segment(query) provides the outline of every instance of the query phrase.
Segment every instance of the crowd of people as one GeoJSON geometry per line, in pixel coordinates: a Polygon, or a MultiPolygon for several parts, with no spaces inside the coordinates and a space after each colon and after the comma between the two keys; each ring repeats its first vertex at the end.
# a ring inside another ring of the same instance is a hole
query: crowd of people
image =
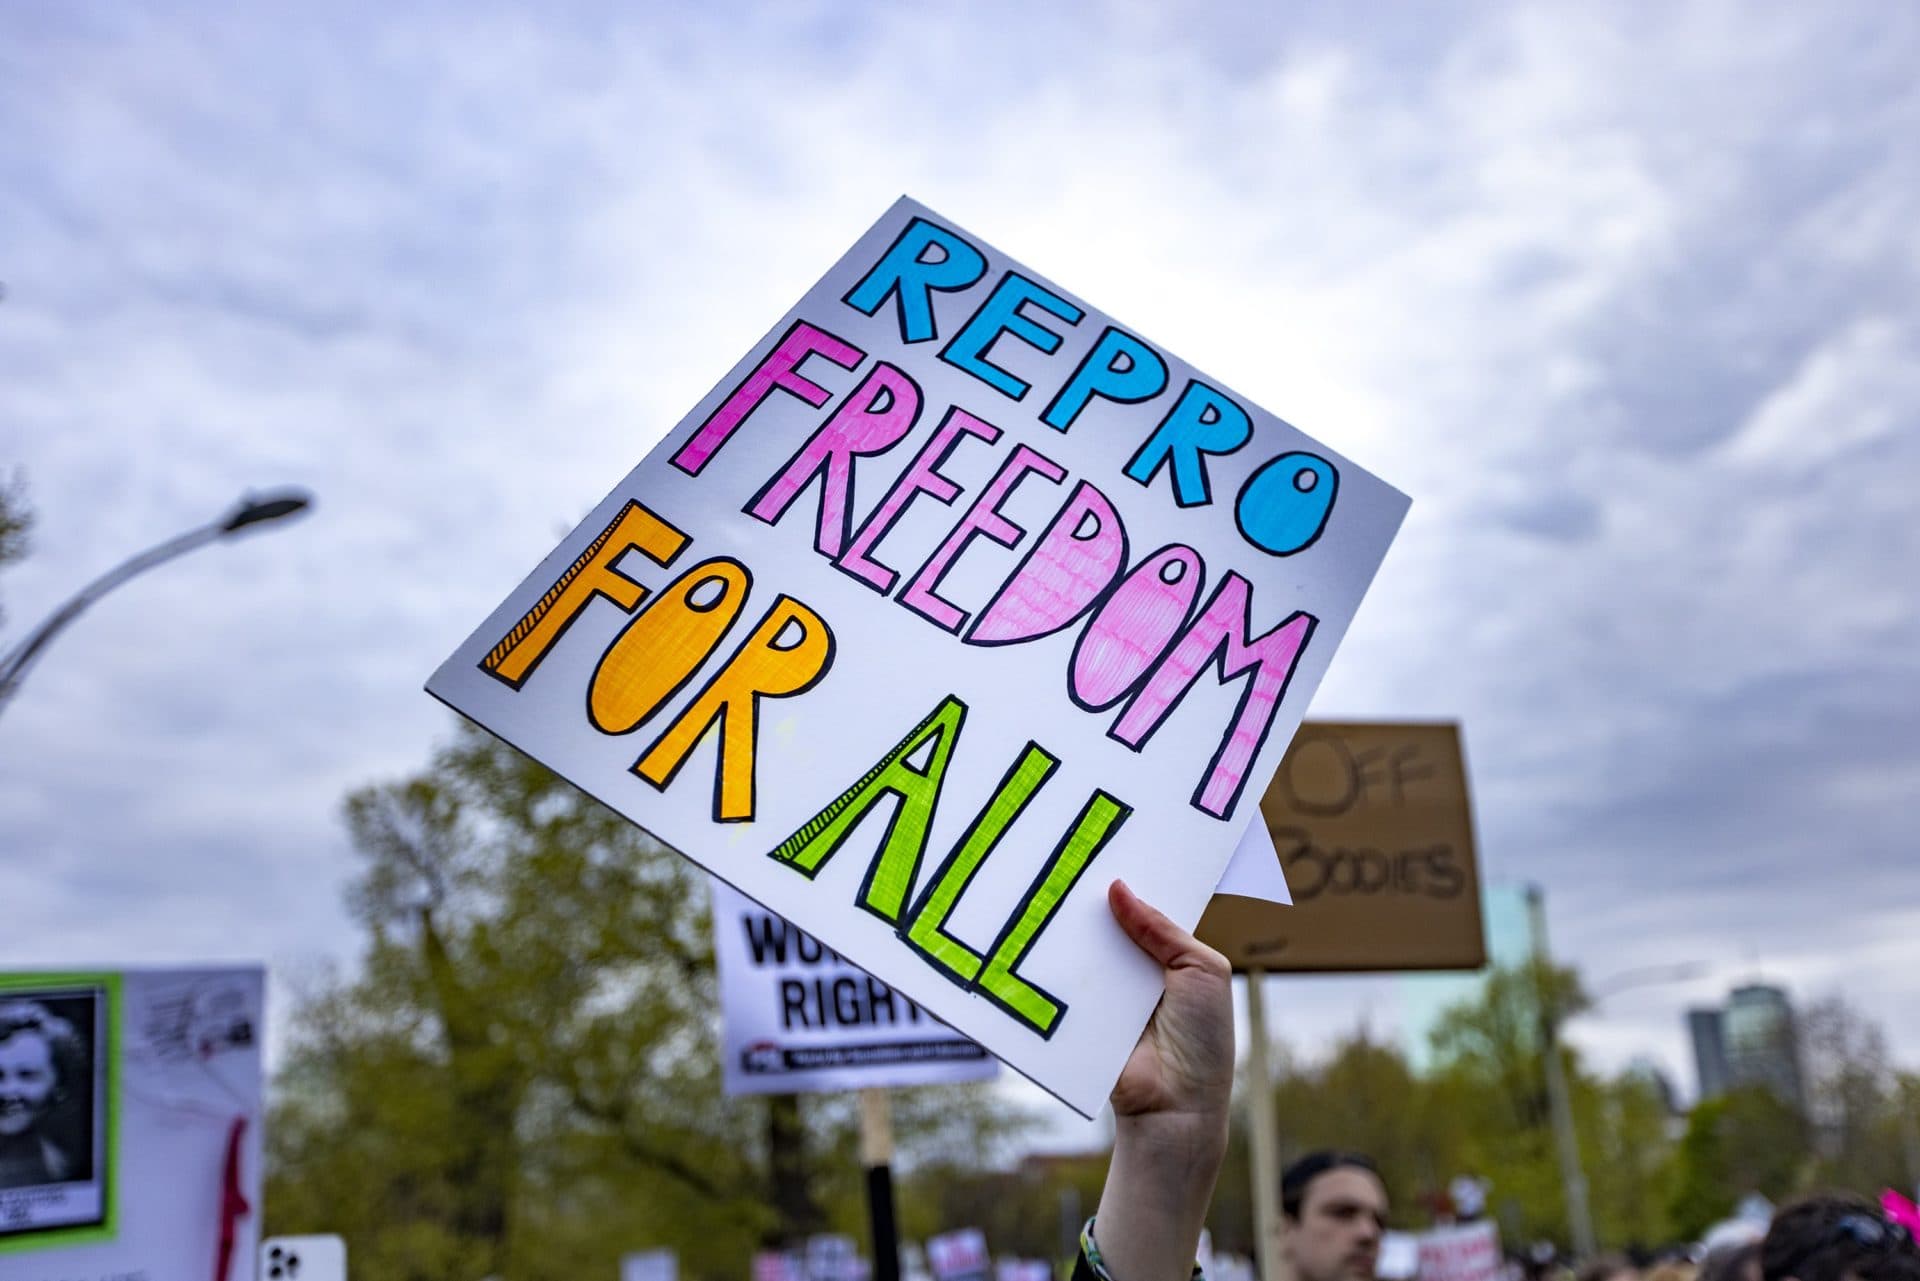
{"type": "MultiPolygon", "coordinates": [[[[1111,1096],[1116,1119],[1114,1155],[1098,1210],[1084,1231],[1073,1281],[1201,1281],[1193,1257],[1225,1150],[1234,1058],[1231,971],[1227,960],[1115,882],[1109,893],[1110,907],[1127,935],[1164,968],[1166,992],[1111,1096]]],[[[1767,1223],[1711,1235],[1705,1242],[1640,1261],[1612,1254],[1585,1261],[1576,1273],[1548,1253],[1516,1262],[1517,1281],[1920,1281],[1919,1212],[1891,1194],[1881,1206],[1847,1193],[1823,1193],[1782,1206],[1767,1223]]],[[[1362,1153],[1323,1151],[1301,1157],[1281,1177],[1282,1261],[1292,1281],[1376,1281],[1390,1205],[1376,1164],[1362,1153]]]]}

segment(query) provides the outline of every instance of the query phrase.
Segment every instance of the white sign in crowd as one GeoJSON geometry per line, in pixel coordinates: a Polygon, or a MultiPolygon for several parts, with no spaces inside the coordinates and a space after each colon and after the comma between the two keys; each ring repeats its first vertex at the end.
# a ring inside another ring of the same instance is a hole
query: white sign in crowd
{"type": "Polygon", "coordinates": [[[721,988],[723,1080],[727,1093],[825,1092],[986,1079],[996,1074],[999,1064],[978,1045],[934,1019],[920,1006],[858,969],[808,935],[716,880],[712,886],[715,955],[721,988]]]}
{"type": "Polygon", "coordinates": [[[224,1266],[238,1277],[253,1270],[261,1204],[263,1091],[261,1065],[264,974],[259,968],[0,973],[0,1075],[19,1104],[11,1111],[0,1158],[0,1281],[61,1281],[102,1276],[190,1277],[224,1266]]]}
{"type": "Polygon", "coordinates": [[[1418,1235],[1418,1281],[1500,1281],[1504,1267],[1497,1225],[1489,1219],[1428,1230],[1418,1235]]]}
{"type": "Polygon", "coordinates": [[[1117,877],[1187,927],[1196,923],[1244,835],[1266,840],[1257,802],[1406,510],[1406,499],[1369,473],[931,210],[903,198],[871,227],[455,651],[428,683],[431,693],[558,772],[1090,1116],[1102,1103],[1161,993],[1160,972],[1111,921],[1105,887],[1117,877]]]}

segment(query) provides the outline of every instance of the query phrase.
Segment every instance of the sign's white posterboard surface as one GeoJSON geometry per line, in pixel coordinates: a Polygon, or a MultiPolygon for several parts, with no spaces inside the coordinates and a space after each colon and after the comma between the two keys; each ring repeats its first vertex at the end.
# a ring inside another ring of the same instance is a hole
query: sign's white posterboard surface
{"type": "Polygon", "coordinates": [[[1110,920],[1104,887],[1118,877],[1182,924],[1196,923],[1407,507],[1405,498],[1375,477],[926,208],[904,198],[888,211],[435,672],[428,689],[937,1015],[1088,1116],[1100,1106],[1160,994],[1160,974],[1110,920]]]}

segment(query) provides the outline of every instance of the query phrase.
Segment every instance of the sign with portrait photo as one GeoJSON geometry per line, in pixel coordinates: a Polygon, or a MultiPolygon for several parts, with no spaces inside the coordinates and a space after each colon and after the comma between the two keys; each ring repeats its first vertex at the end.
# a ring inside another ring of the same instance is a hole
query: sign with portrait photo
{"type": "Polygon", "coordinates": [[[264,972],[251,969],[0,972],[0,1281],[93,1281],[98,1277],[206,1275],[223,1260],[236,1276],[252,1271],[258,1232],[263,1101],[260,1056],[264,972]]]}
{"type": "Polygon", "coordinates": [[[35,976],[0,976],[0,1247],[31,1238],[47,1241],[84,1241],[110,1235],[114,1155],[109,1106],[116,1043],[108,1024],[118,1011],[117,975],[103,974],[35,976]]]}
{"type": "Polygon", "coordinates": [[[929,209],[904,198],[882,216],[495,610],[430,679],[429,692],[575,783],[1090,1116],[1100,1107],[1162,991],[1162,973],[1111,920],[1105,889],[1117,877],[1184,926],[1195,923],[1258,810],[1257,801],[1405,513],[1408,500],[1364,469],[929,209]]]}

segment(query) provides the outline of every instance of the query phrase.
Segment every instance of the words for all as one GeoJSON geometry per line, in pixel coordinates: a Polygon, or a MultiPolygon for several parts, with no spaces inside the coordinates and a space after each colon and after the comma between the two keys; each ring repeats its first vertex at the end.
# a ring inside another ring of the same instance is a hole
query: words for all
{"type": "MultiPolygon", "coordinates": [[[[919,386],[903,369],[879,360],[746,503],[745,513],[772,526],[818,481],[812,546],[838,570],[970,646],[1014,646],[1081,626],[1065,675],[1068,698],[1089,714],[1119,709],[1106,736],[1138,753],[1208,668],[1245,687],[1188,803],[1217,820],[1229,821],[1318,619],[1298,609],[1256,635],[1251,583],[1229,569],[1201,600],[1208,571],[1200,551],[1176,542],[1134,557],[1117,507],[1095,483],[1081,479],[981,609],[965,610],[939,594],[948,570],[978,540],[1017,550],[1029,534],[1002,511],[1017,486],[1035,479],[1062,486],[1067,469],[1025,443],[1016,445],[919,569],[906,574],[881,559],[881,543],[915,501],[953,505],[963,489],[940,469],[968,438],[995,447],[1002,428],[951,405],[883,496],[855,523],[853,479],[860,460],[891,451],[917,430],[924,401],[919,386]]],[[[827,620],[801,600],[779,593],[728,656],[712,662],[754,593],[751,570],[729,555],[702,559],[656,590],[621,568],[630,552],[670,570],[693,540],[643,504],[629,500],[481,661],[482,670],[517,691],[591,602],[606,601],[632,617],[602,654],[587,687],[586,716],[600,733],[623,736],[648,724],[706,668],[705,682],[632,763],[631,773],[664,792],[711,729],[720,730],[711,812],[716,823],[754,818],[759,702],[802,695],[831,669],[836,641],[827,620]]],[[[1088,798],[991,944],[979,949],[952,935],[947,924],[969,882],[1060,761],[1029,740],[961,838],[920,885],[933,814],[968,708],[949,694],[840,796],[769,855],[813,878],[881,800],[889,801],[886,832],[858,890],[858,905],[894,926],[901,938],[944,976],[994,1002],[1045,1038],[1057,1028],[1065,1004],[1018,974],[1018,967],[1076,881],[1133,810],[1102,789],[1088,798]]],[[[1123,473],[1143,486],[1165,472],[1179,506],[1211,503],[1205,458],[1234,452],[1251,436],[1250,419],[1225,394],[1192,379],[1123,473]]],[[[693,477],[776,390],[824,409],[834,396],[799,370],[810,356],[856,371],[866,354],[823,328],[796,322],[670,459],[693,477]]],[[[908,343],[935,338],[930,294],[973,284],[977,250],[918,218],[844,302],[870,315],[893,299],[908,343]]],[[[1333,467],[1313,454],[1287,453],[1258,468],[1237,496],[1236,523],[1249,544],[1272,556],[1309,547],[1324,529],[1339,482],[1333,467]]],[[[1004,335],[1051,353],[1062,339],[1021,311],[1029,303],[1075,324],[1080,310],[1016,273],[1009,273],[940,356],[1016,401],[1029,389],[988,357],[1004,335]]],[[[1165,362],[1141,341],[1109,327],[1041,417],[1063,433],[1093,401],[1144,403],[1168,388],[1165,362]]]]}

